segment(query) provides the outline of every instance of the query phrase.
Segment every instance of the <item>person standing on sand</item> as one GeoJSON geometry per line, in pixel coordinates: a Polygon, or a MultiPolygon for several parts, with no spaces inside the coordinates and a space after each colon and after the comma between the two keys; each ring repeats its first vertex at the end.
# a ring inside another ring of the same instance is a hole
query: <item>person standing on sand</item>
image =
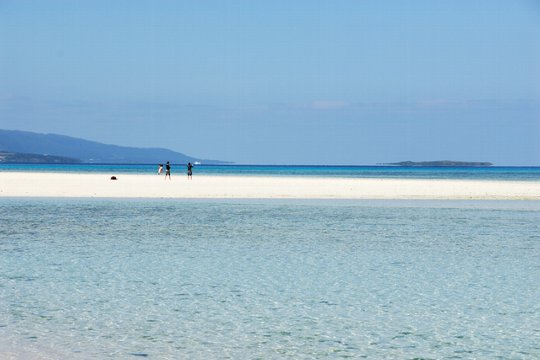
{"type": "Polygon", "coordinates": [[[193,165],[189,162],[188,161],[187,168],[187,173],[188,179],[192,179],[192,171],[193,165]]]}
{"type": "Polygon", "coordinates": [[[168,175],[169,179],[170,181],[171,179],[171,167],[169,161],[167,161],[166,166],[166,171],[165,178],[166,180],[168,175]]]}
{"type": "Polygon", "coordinates": [[[163,171],[163,164],[158,164],[158,175],[161,175],[163,171]]]}

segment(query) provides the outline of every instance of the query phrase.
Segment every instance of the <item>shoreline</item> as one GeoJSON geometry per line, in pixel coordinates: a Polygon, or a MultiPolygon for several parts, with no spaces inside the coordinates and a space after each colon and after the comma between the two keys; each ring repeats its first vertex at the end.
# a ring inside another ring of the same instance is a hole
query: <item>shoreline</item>
{"type": "Polygon", "coordinates": [[[111,175],[105,174],[37,172],[0,172],[0,197],[57,197],[80,198],[167,198],[190,199],[337,199],[440,200],[540,200],[540,181],[433,179],[356,178],[322,177],[292,177],[235,175],[194,175],[193,180],[188,180],[186,175],[173,173],[172,180],[157,175],[123,174],[115,175],[118,180],[110,180],[111,175]]]}

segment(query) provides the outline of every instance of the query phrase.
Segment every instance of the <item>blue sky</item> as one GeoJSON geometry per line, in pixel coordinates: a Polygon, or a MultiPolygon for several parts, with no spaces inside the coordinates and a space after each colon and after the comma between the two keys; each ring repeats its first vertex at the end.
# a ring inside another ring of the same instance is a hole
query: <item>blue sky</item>
{"type": "Polygon", "coordinates": [[[436,160],[491,161],[498,165],[540,165],[540,3],[532,0],[356,1],[45,1],[0,0],[0,128],[64,134],[112,144],[143,147],[164,147],[198,157],[249,163],[280,164],[371,164],[409,160],[436,160]]]}

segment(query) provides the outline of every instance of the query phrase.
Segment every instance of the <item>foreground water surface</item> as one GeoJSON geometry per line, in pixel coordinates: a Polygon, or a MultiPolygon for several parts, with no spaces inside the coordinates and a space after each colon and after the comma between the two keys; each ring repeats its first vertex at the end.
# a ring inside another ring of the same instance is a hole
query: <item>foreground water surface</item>
{"type": "Polygon", "coordinates": [[[501,358],[524,359],[540,357],[540,202],[382,201],[219,201],[157,200],[38,199],[1,199],[0,212],[0,353],[12,351],[47,354],[52,358],[89,359],[150,358],[154,359],[263,358],[429,358],[440,359],[501,358]]]}

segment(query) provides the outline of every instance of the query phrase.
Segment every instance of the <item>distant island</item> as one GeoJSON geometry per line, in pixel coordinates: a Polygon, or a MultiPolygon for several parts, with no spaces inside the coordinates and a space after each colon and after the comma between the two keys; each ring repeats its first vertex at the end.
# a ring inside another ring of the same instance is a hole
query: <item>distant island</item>
{"type": "Polygon", "coordinates": [[[174,164],[180,164],[190,162],[197,162],[205,164],[224,164],[226,161],[201,159],[163,148],[138,148],[112,145],[55,134],[42,134],[30,132],[13,130],[0,130],[0,163],[77,163],[144,164],[162,163],[169,161],[174,164]]]}
{"type": "Polygon", "coordinates": [[[382,165],[387,165],[409,167],[454,167],[452,166],[460,167],[458,166],[465,167],[488,167],[494,165],[489,162],[466,162],[458,161],[442,160],[440,161],[426,161],[420,162],[406,161],[395,163],[386,163],[382,165]]]}
{"type": "Polygon", "coordinates": [[[67,157],[47,155],[24,153],[20,153],[6,152],[0,151],[0,163],[60,163],[65,164],[76,163],[80,163],[81,161],[77,159],[67,157]]]}

